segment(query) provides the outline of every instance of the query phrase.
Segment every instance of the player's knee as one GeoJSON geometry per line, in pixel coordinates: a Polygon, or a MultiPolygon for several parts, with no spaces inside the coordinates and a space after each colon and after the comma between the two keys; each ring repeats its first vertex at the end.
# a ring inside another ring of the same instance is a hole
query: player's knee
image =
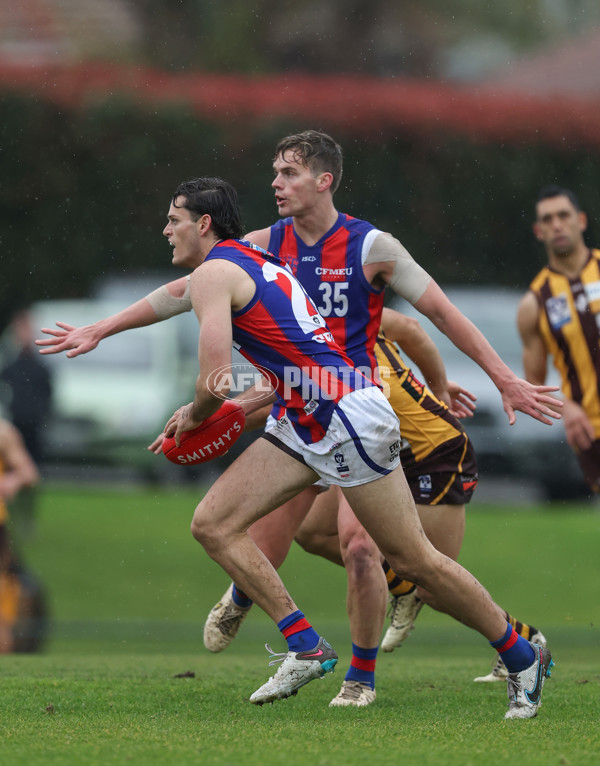
{"type": "Polygon", "coordinates": [[[210,550],[218,545],[219,538],[221,537],[220,531],[216,525],[210,523],[209,520],[197,512],[194,516],[191,523],[191,532],[194,539],[200,543],[210,555],[210,550]]]}
{"type": "Polygon", "coordinates": [[[191,523],[190,527],[192,535],[196,541],[202,544],[204,537],[204,524],[194,516],[191,523]]]}
{"type": "Polygon", "coordinates": [[[360,572],[374,566],[381,567],[379,551],[373,542],[367,535],[358,534],[345,541],[343,548],[343,557],[344,563],[347,569],[352,570],[360,577],[360,572]]]}

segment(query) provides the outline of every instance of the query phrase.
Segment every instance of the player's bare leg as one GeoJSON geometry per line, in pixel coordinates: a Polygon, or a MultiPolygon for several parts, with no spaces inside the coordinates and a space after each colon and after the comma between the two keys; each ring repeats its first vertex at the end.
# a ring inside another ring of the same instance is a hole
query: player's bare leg
{"type": "MultiPolygon", "coordinates": [[[[249,530],[250,536],[276,569],[284,562],[294,537],[294,534],[306,515],[318,491],[314,485],[305,489],[297,496],[254,523],[249,530]]],[[[238,583],[230,583],[225,593],[210,611],[204,624],[203,637],[204,645],[211,652],[218,653],[227,648],[237,635],[252,606],[252,601],[238,583]]]]}
{"type": "Polygon", "coordinates": [[[257,603],[276,623],[296,608],[273,566],[248,533],[249,528],[265,515],[289,501],[319,477],[304,464],[288,455],[265,439],[259,438],[247,448],[217,480],[197,507],[191,525],[193,536],[202,544],[209,556],[217,562],[255,603],[257,603]]]}
{"type": "Polygon", "coordinates": [[[343,489],[344,493],[354,512],[397,574],[425,588],[443,606],[444,610],[460,621],[477,630],[490,641],[496,641],[506,631],[506,623],[501,609],[495,604],[486,590],[472,575],[454,561],[435,549],[426,537],[404,475],[401,470],[396,470],[388,475],[366,485],[343,489]]]}
{"type": "MultiPolygon", "coordinates": [[[[422,588],[404,580],[398,583],[398,578],[393,578],[398,590],[391,590],[390,615],[390,624],[381,642],[382,651],[390,652],[403,643],[413,629],[414,623],[423,605],[427,604],[439,611],[445,611],[444,606],[435,600],[432,594],[422,588]]],[[[465,526],[465,505],[443,505],[433,506],[419,504],[417,510],[426,535],[435,548],[454,560],[458,558],[464,536],[465,526]]],[[[388,572],[388,577],[394,573],[388,572]]]]}
{"type": "Polygon", "coordinates": [[[387,598],[387,583],[381,564],[381,553],[352,511],[347,501],[338,488],[338,522],[340,546],[348,580],[347,605],[352,643],[352,660],[339,693],[331,702],[329,706],[365,706],[375,701],[375,664],[384,617],[387,598]]]}
{"type": "Polygon", "coordinates": [[[338,656],[324,638],[319,636],[297,608],[271,563],[248,534],[249,527],[272,510],[282,505],[317,479],[316,474],[304,464],[284,452],[265,439],[258,439],[221,475],[196,509],[192,523],[193,536],[202,544],[206,551],[277,624],[288,644],[288,652],[276,653],[266,646],[271,655],[271,664],[282,662],[277,672],[250,697],[250,701],[259,705],[295,694],[300,687],[334,669],[338,656]]]}
{"type": "Polygon", "coordinates": [[[347,608],[353,642],[361,646],[377,646],[382,628],[387,598],[387,584],[381,564],[381,555],[377,547],[353,513],[343,495],[340,500],[338,519],[341,551],[348,578],[347,608]]]}
{"type": "Polygon", "coordinates": [[[340,566],[345,566],[340,551],[340,543],[338,529],[338,509],[337,494],[339,490],[334,486],[320,494],[313,503],[311,508],[296,532],[295,541],[305,550],[309,553],[320,556],[340,566]]]}
{"type": "Polygon", "coordinates": [[[304,520],[319,493],[318,489],[312,484],[295,497],[254,523],[249,530],[250,536],[276,569],[280,567],[286,558],[297,531],[304,520]]]}

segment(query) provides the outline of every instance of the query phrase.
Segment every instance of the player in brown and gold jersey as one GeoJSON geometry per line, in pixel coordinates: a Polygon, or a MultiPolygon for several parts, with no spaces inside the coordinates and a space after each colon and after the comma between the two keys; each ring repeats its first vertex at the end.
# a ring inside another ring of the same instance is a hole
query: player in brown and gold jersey
{"type": "Polygon", "coordinates": [[[39,480],[38,470],[26,449],[19,431],[8,421],[0,419],[0,654],[18,651],[33,651],[38,648],[41,637],[42,599],[41,592],[35,580],[22,567],[11,544],[8,526],[8,512],[7,505],[18,493],[21,489],[35,485],[39,480]]]}
{"type": "Polygon", "coordinates": [[[600,491],[600,250],[589,249],[584,240],[587,218],[574,194],[570,190],[555,186],[542,188],[536,204],[535,236],[545,247],[548,263],[533,280],[518,309],[518,324],[523,344],[523,360],[525,376],[531,383],[545,382],[549,355],[560,376],[564,403],[562,414],[567,441],[577,456],[587,484],[595,494],[600,491]]]}

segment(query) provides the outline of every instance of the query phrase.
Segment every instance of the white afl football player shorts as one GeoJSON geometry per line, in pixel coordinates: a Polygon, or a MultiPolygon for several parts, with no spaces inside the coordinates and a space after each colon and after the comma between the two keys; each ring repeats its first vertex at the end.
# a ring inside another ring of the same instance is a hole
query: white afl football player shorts
{"type": "Polygon", "coordinates": [[[317,486],[330,484],[349,487],[368,483],[389,473],[400,465],[400,425],[397,417],[380,389],[375,385],[346,394],[337,404],[326,434],[320,441],[307,445],[297,434],[290,420],[284,415],[278,420],[269,415],[265,429],[264,437],[314,470],[321,478],[317,486]]]}

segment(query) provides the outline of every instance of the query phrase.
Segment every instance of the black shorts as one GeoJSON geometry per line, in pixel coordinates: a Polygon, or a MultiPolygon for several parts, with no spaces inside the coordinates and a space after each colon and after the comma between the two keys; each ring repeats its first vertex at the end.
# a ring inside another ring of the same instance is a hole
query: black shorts
{"type": "Polygon", "coordinates": [[[462,434],[446,442],[417,463],[409,448],[402,449],[400,455],[402,464],[411,492],[416,503],[423,505],[463,505],[469,502],[477,485],[478,477],[475,452],[466,434],[462,434]]]}

